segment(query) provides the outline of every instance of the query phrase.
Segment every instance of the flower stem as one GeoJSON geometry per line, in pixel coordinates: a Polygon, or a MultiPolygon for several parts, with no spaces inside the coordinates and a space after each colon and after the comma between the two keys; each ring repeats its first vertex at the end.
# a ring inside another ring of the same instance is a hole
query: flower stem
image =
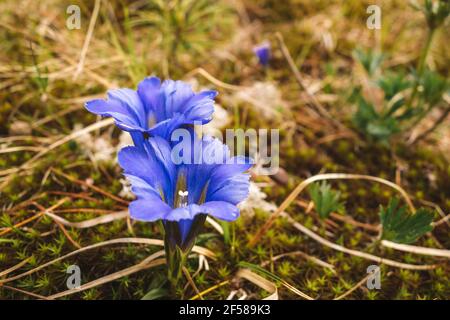
{"type": "Polygon", "coordinates": [[[186,260],[186,256],[178,246],[171,245],[166,242],[165,248],[166,254],[167,263],[168,271],[168,279],[170,283],[172,292],[173,291],[174,295],[176,293],[178,286],[179,279],[181,278],[182,273],[182,269],[184,265],[186,260]]]}
{"type": "Polygon", "coordinates": [[[408,107],[411,107],[414,100],[417,94],[419,86],[419,84],[424,72],[426,61],[431,45],[434,34],[436,29],[435,30],[434,28],[429,30],[426,41],[425,45],[422,50],[421,55],[419,59],[417,70],[417,78],[411,95],[409,100],[408,107]]]}

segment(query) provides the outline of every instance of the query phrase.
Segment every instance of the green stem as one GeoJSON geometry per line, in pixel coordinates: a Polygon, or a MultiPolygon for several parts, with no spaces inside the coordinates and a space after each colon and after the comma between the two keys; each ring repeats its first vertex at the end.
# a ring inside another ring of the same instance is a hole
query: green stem
{"type": "Polygon", "coordinates": [[[182,273],[182,269],[184,265],[186,260],[186,256],[178,246],[166,245],[165,247],[167,264],[168,272],[168,279],[171,286],[172,294],[176,294],[178,286],[178,283],[181,277],[182,273]]]}
{"type": "Polygon", "coordinates": [[[426,41],[425,45],[422,50],[417,69],[418,70],[417,79],[414,86],[413,91],[409,100],[408,104],[408,108],[410,108],[417,94],[420,81],[423,75],[425,67],[426,61],[431,45],[434,34],[436,29],[435,30],[434,28],[429,30],[426,41]]]}
{"type": "Polygon", "coordinates": [[[231,256],[234,257],[235,257],[236,250],[235,246],[236,236],[235,228],[235,224],[231,224],[231,256]]]}

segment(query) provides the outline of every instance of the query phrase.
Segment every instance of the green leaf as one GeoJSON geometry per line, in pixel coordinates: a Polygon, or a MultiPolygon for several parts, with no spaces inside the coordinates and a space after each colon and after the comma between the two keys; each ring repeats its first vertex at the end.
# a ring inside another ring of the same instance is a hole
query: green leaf
{"type": "Polygon", "coordinates": [[[384,97],[386,101],[390,101],[394,96],[403,91],[411,87],[412,86],[412,82],[408,80],[408,78],[401,72],[396,73],[392,72],[388,72],[387,74],[382,76],[377,82],[378,86],[384,91],[384,97]]]}
{"type": "Polygon", "coordinates": [[[238,266],[241,267],[250,269],[255,272],[257,272],[276,282],[282,283],[280,282],[285,282],[283,279],[267,270],[261,267],[261,266],[246,262],[247,261],[242,261],[238,263],[238,266]]]}
{"type": "Polygon", "coordinates": [[[140,299],[143,300],[154,300],[168,296],[168,290],[165,289],[164,286],[167,281],[164,276],[159,275],[155,275],[155,276],[152,280],[149,287],[149,291],[140,299]]]}
{"type": "Polygon", "coordinates": [[[328,218],[331,212],[336,211],[340,211],[343,207],[343,203],[340,202],[340,192],[332,190],[330,185],[325,182],[319,183],[315,183],[309,186],[308,190],[311,198],[314,203],[315,208],[317,212],[322,219],[328,218]]]}
{"type": "Polygon", "coordinates": [[[438,73],[428,69],[426,69],[423,74],[419,82],[421,90],[420,89],[420,94],[424,101],[431,107],[435,106],[437,104],[441,101],[444,94],[449,88],[450,82],[445,78],[438,73]]]}
{"type": "Polygon", "coordinates": [[[382,115],[377,112],[371,103],[367,102],[363,97],[359,97],[358,102],[358,108],[356,112],[353,117],[353,122],[358,129],[360,131],[374,140],[378,142],[387,143],[387,142],[391,136],[399,132],[400,132],[400,127],[398,122],[394,115],[382,115]]]}
{"type": "Polygon", "coordinates": [[[406,207],[404,206],[399,207],[399,200],[396,198],[392,198],[387,208],[381,207],[379,212],[383,229],[382,230],[382,239],[388,240],[399,243],[409,244],[415,242],[419,237],[432,230],[431,223],[433,219],[433,215],[430,210],[423,208],[418,209],[414,214],[409,214],[406,207]]]}
{"type": "Polygon", "coordinates": [[[140,299],[143,300],[156,300],[156,299],[164,297],[168,295],[168,291],[166,289],[162,288],[157,288],[151,290],[140,299]]]}
{"type": "Polygon", "coordinates": [[[230,244],[230,238],[231,240],[230,231],[230,223],[226,221],[219,221],[219,222],[222,227],[224,233],[223,234],[224,241],[226,245],[230,244]]]}
{"type": "Polygon", "coordinates": [[[369,75],[374,75],[374,74],[380,67],[384,59],[384,55],[382,53],[372,50],[365,51],[359,48],[353,52],[353,55],[357,61],[359,61],[369,75]]]}

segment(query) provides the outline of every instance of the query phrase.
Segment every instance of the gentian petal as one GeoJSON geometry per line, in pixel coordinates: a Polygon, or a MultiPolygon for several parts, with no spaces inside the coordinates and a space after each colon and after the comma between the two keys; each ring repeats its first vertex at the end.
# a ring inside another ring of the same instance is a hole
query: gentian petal
{"type": "Polygon", "coordinates": [[[124,169],[125,174],[136,176],[148,183],[154,189],[163,193],[164,199],[171,206],[173,202],[174,185],[176,182],[176,169],[174,164],[171,160],[171,149],[169,143],[160,137],[152,137],[144,142],[143,148],[133,147],[124,147],[119,153],[118,158],[120,166],[124,169]]]}
{"type": "Polygon", "coordinates": [[[148,77],[141,81],[138,85],[137,92],[141,99],[148,114],[152,113],[156,118],[157,121],[159,121],[164,117],[160,116],[164,113],[164,98],[161,91],[161,80],[157,77],[148,77]]]}
{"type": "Polygon", "coordinates": [[[223,201],[210,201],[201,205],[204,212],[209,214],[219,219],[227,221],[231,221],[236,220],[239,216],[239,209],[234,205],[230,203],[223,201]]]}
{"type": "Polygon", "coordinates": [[[247,198],[249,191],[249,174],[238,174],[224,181],[214,184],[211,181],[211,186],[209,186],[207,192],[206,201],[224,201],[236,205],[240,202],[247,198]]]}
{"type": "Polygon", "coordinates": [[[160,198],[156,197],[146,197],[148,198],[140,199],[136,200],[130,203],[129,208],[131,218],[136,220],[145,221],[149,222],[154,221],[161,219],[171,211],[171,208],[164,202],[160,198]]]}
{"type": "Polygon", "coordinates": [[[217,167],[214,171],[211,176],[211,181],[210,188],[214,189],[222,182],[230,178],[235,175],[248,171],[252,167],[253,163],[251,159],[241,156],[231,158],[227,159],[227,162],[217,167]]]}
{"type": "Polygon", "coordinates": [[[158,136],[168,140],[170,137],[173,131],[181,126],[186,123],[185,119],[183,114],[175,114],[172,118],[159,122],[147,131],[151,136],[158,136]]]}
{"type": "MultiPolygon", "coordinates": [[[[148,77],[139,83],[137,91],[129,89],[116,89],[108,91],[108,100],[93,100],[86,103],[86,108],[93,113],[105,116],[110,116],[115,118],[117,126],[123,130],[132,132],[137,131],[148,134],[151,136],[159,136],[168,139],[174,130],[187,124],[192,124],[196,122],[204,124],[212,120],[214,98],[218,93],[214,91],[205,91],[195,94],[190,85],[182,81],[165,80],[162,84],[159,78],[155,77],[148,77]]],[[[137,145],[142,146],[142,139],[135,135],[133,138],[137,145]]]]}
{"type": "Polygon", "coordinates": [[[134,195],[139,198],[143,198],[151,196],[156,196],[161,197],[160,191],[156,189],[152,186],[146,181],[142,179],[137,176],[129,174],[125,174],[128,180],[131,184],[131,189],[134,195]]]}
{"type": "Polygon", "coordinates": [[[202,207],[196,204],[191,204],[186,206],[180,207],[174,209],[165,215],[164,219],[171,221],[178,221],[186,219],[191,220],[198,214],[201,213],[206,213],[202,207]]]}
{"type": "Polygon", "coordinates": [[[197,121],[203,124],[211,121],[214,110],[214,99],[217,95],[217,91],[210,90],[212,91],[203,91],[195,95],[189,99],[180,111],[185,115],[185,117],[189,123],[194,123],[192,122],[197,121]]]}
{"type": "Polygon", "coordinates": [[[148,119],[147,118],[147,114],[145,111],[144,106],[141,101],[139,96],[136,91],[129,89],[126,88],[122,89],[114,89],[108,91],[108,99],[118,101],[127,107],[129,114],[134,116],[135,121],[139,124],[142,129],[146,128],[148,119]]]}
{"type": "Polygon", "coordinates": [[[182,243],[184,243],[189,233],[192,226],[194,220],[192,219],[182,219],[178,221],[179,230],[180,230],[181,239],[182,243]]]}
{"type": "Polygon", "coordinates": [[[86,109],[91,112],[98,115],[105,116],[111,116],[116,120],[116,124],[120,127],[125,131],[140,130],[140,125],[133,114],[129,112],[128,108],[120,102],[116,100],[112,100],[94,99],[95,100],[88,101],[85,105],[86,109]]]}
{"type": "Polygon", "coordinates": [[[153,161],[149,161],[149,157],[144,149],[142,150],[133,146],[128,146],[121,149],[118,154],[118,161],[120,165],[126,174],[129,174],[143,178],[148,183],[155,179],[155,174],[161,171],[161,163],[153,161]]]}
{"type": "Polygon", "coordinates": [[[166,119],[172,117],[176,113],[181,113],[183,105],[194,95],[191,85],[181,81],[165,80],[161,86],[164,91],[165,99],[165,107],[166,119]]]}
{"type": "Polygon", "coordinates": [[[253,50],[258,59],[259,63],[263,66],[267,66],[269,62],[271,54],[270,51],[270,44],[267,42],[265,42],[260,45],[255,47],[253,50]]]}
{"type": "Polygon", "coordinates": [[[168,141],[160,137],[156,136],[157,137],[152,137],[148,139],[148,144],[145,146],[148,146],[147,151],[150,156],[154,155],[155,157],[160,163],[163,167],[165,171],[166,177],[169,181],[168,182],[172,185],[176,184],[176,179],[177,175],[176,168],[171,158],[171,149],[170,145],[168,141]]]}

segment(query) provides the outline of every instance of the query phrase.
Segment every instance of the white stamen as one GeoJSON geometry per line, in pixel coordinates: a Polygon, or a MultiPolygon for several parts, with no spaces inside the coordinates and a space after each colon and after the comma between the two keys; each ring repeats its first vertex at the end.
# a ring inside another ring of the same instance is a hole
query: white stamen
{"type": "Polygon", "coordinates": [[[188,202],[188,192],[187,190],[185,191],[180,190],[179,189],[178,194],[180,197],[180,207],[186,207],[188,202]]]}

